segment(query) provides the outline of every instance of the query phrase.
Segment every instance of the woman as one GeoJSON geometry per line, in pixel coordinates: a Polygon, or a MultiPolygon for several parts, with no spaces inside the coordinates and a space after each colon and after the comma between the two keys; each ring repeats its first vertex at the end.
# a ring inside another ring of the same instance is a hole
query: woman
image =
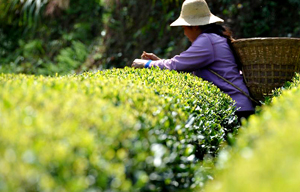
{"type": "Polygon", "coordinates": [[[254,113],[254,107],[250,99],[246,96],[249,92],[244,82],[233,53],[231,45],[232,38],[230,32],[218,24],[224,22],[222,19],[216,16],[211,13],[205,0],[187,0],[183,3],[180,17],[170,25],[173,26],[183,26],[185,36],[192,42],[192,45],[185,51],[171,59],[161,59],[152,53],[143,52],[142,59],[135,59],[131,67],[139,68],[160,67],[158,68],[172,70],[192,72],[195,75],[213,83],[224,92],[230,95],[235,102],[238,109],[236,114],[240,120],[243,117],[247,118],[254,113]]]}

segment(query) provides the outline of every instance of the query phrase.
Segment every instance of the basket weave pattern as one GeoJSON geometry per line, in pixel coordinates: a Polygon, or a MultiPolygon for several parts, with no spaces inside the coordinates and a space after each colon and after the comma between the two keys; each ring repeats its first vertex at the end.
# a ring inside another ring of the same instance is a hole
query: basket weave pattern
{"type": "Polygon", "coordinates": [[[250,38],[248,39],[240,39],[233,42],[233,46],[237,55],[239,59],[242,64],[242,69],[246,84],[251,94],[255,99],[259,100],[263,100],[264,97],[270,95],[274,89],[282,86],[286,81],[290,81],[294,76],[296,72],[300,72],[300,38],[250,38]]]}

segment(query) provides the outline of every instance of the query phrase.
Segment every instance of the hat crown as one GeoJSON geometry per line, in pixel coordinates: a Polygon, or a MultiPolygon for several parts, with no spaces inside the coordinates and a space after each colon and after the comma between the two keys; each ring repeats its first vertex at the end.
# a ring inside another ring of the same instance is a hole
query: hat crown
{"type": "Polygon", "coordinates": [[[198,18],[210,16],[211,14],[211,13],[207,4],[204,0],[186,0],[183,4],[182,6],[181,15],[182,18],[191,17],[198,17],[198,18]]]}
{"type": "Polygon", "coordinates": [[[224,20],[212,14],[205,0],[185,0],[183,3],[181,11],[180,16],[177,20],[172,23],[171,26],[200,26],[209,24],[214,23],[220,23],[224,22],[224,20]]]}

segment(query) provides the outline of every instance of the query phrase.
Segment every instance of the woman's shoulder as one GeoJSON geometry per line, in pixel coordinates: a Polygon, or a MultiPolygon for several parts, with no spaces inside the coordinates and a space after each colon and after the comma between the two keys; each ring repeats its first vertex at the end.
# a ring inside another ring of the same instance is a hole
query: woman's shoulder
{"type": "Polygon", "coordinates": [[[202,35],[201,33],[197,39],[198,41],[198,39],[204,41],[202,40],[207,39],[213,44],[227,42],[226,38],[223,37],[217,34],[213,33],[202,33],[202,35]]]}

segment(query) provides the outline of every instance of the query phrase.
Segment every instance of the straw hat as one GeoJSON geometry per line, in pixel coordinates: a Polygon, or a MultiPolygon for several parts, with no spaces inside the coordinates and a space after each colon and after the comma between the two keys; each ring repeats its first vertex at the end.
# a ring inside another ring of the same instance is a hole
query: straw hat
{"type": "Polygon", "coordinates": [[[179,18],[170,25],[173,26],[198,26],[205,25],[213,23],[220,23],[224,22],[224,20],[216,16],[211,13],[207,4],[204,0],[185,0],[182,6],[182,8],[181,13],[179,18]]]}

